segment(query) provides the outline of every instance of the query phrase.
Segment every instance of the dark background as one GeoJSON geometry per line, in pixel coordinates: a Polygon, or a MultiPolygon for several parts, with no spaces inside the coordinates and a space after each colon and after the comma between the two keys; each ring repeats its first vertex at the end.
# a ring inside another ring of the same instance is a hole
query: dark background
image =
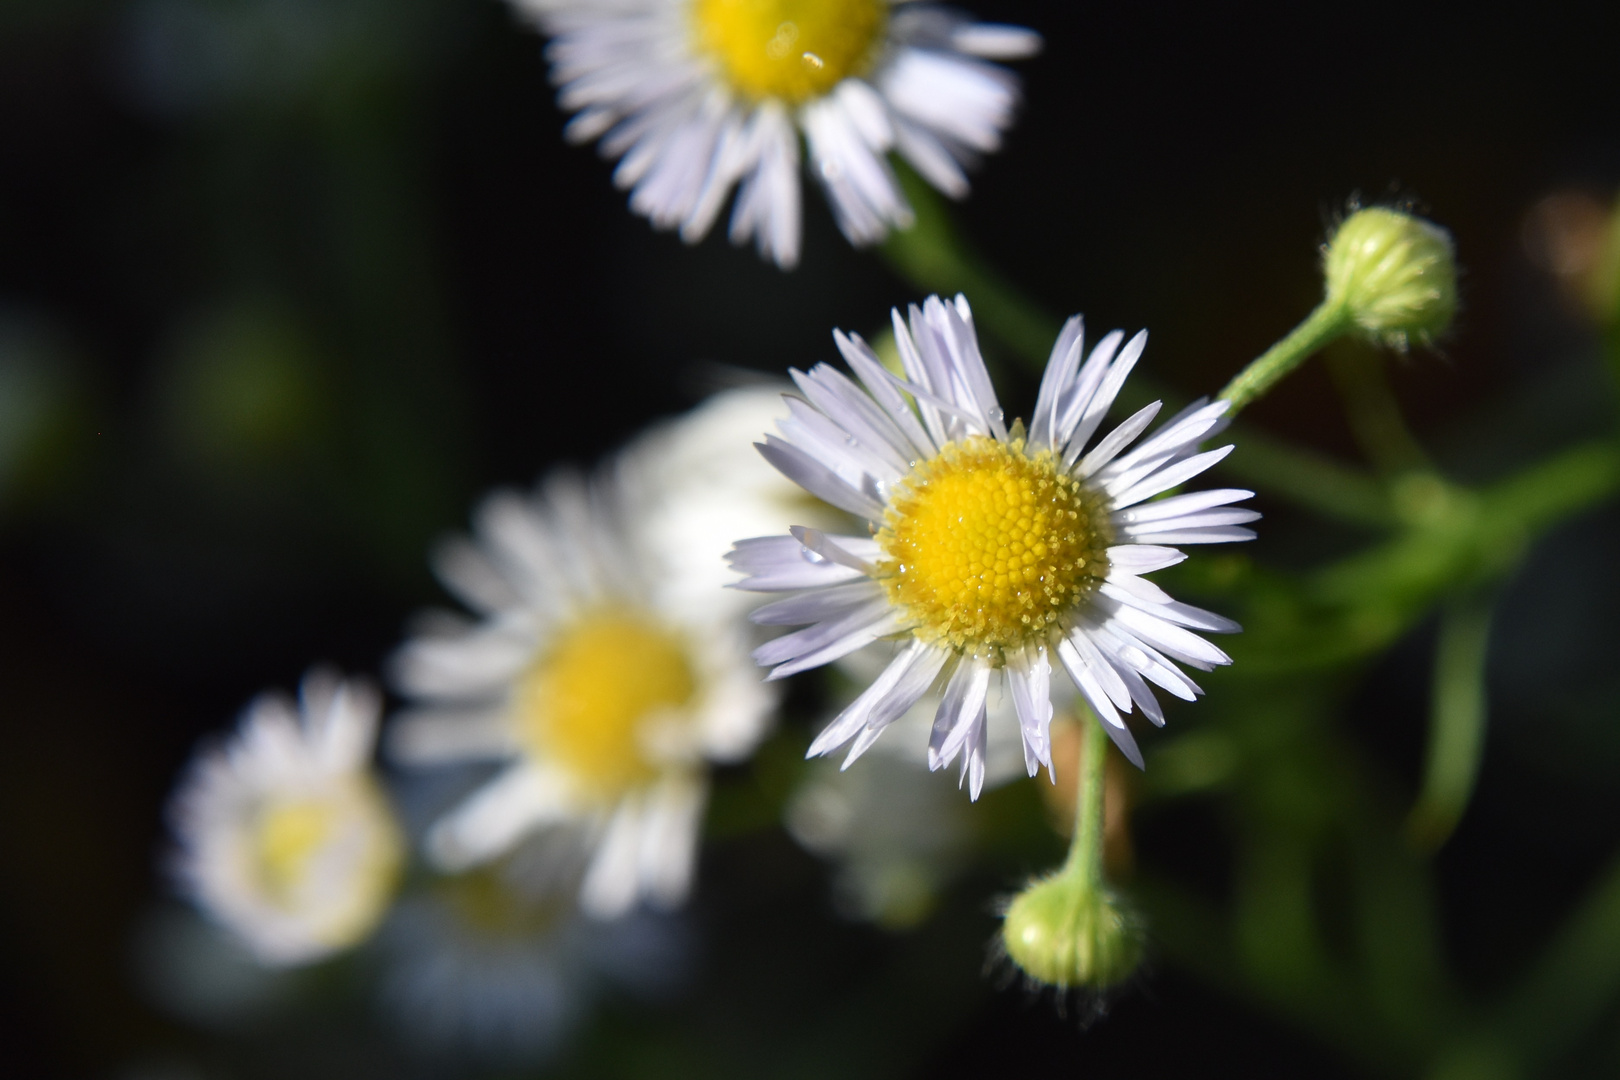
{"type": "MultiPolygon", "coordinates": [[[[593,150],[564,145],[537,39],[495,2],[436,0],[9,1],[0,12],[0,393],[0,618],[0,967],[8,1060],[31,1060],[28,1076],[167,1075],[141,1065],[217,1043],[148,1004],[130,979],[130,933],[161,896],[162,801],[197,737],[220,729],[260,687],[292,684],[313,659],[375,672],[411,611],[439,597],[420,554],[492,484],[526,482],[554,462],[586,463],[745,368],[776,372],[830,358],[833,326],[871,332],[917,291],[838,237],[822,202],[809,193],[803,266],[785,275],[715,236],[693,250],[630,215],[593,150]]],[[[1027,64],[1024,115],[959,212],[963,231],[1005,274],[1051,311],[1154,333],[1144,370],[1185,394],[1208,393],[1300,318],[1316,300],[1315,246],[1351,194],[1413,196],[1454,233],[1464,271],[1462,321],[1442,350],[1398,362],[1394,380],[1419,432],[1467,479],[1595,423],[1582,365],[1596,345],[1520,243],[1527,209],[1555,188],[1611,191],[1620,177],[1612,6],[1541,4],[1514,14],[1407,6],[1088,5],[981,0],[977,15],[1039,28],[1048,47],[1027,64]],[[1546,385],[1535,431],[1493,429],[1491,410],[1546,385]]],[[[1164,968],[1151,972],[1092,1027],[979,975],[990,896],[1041,859],[987,867],[926,930],[900,938],[836,921],[818,864],[773,832],[715,846],[695,909],[710,949],[685,1002],[609,1015],[564,1065],[584,1075],[708,1075],[733,1057],[768,1075],[999,1076],[1054,1065],[1098,1077],[1340,1075],[1337,1059],[1267,1017],[1164,968]],[[612,1031],[671,1031],[663,1058],[635,1058],[612,1031]]],[[[1485,983],[1524,952],[1615,841],[1613,627],[1613,511],[1560,532],[1515,586],[1497,630],[1494,730],[1479,800],[1442,867],[1460,968],[1485,983]]],[[[1398,786],[1417,773],[1426,690],[1427,630],[1370,675],[1347,721],[1398,786]]],[[[1253,410],[1253,421],[1346,458],[1355,453],[1325,375],[1312,367],[1253,410]]],[[[1277,523],[1251,552],[1261,560],[1301,560],[1325,543],[1283,508],[1266,505],[1277,523]]],[[[1173,854],[1193,842],[1164,828],[1141,841],[1173,854]]],[[[1032,384],[1011,374],[1004,400],[1027,410],[1032,384]]]]}

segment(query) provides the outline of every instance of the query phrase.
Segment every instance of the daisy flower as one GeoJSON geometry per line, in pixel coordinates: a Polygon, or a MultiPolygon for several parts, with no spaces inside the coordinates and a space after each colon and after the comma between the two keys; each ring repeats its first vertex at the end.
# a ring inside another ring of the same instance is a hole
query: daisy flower
{"type": "Polygon", "coordinates": [[[368,684],[316,670],[304,679],[298,706],[278,695],[263,695],[249,707],[233,740],[198,754],[174,797],[170,812],[180,848],[175,869],[182,888],[204,912],[241,938],[260,961],[276,966],[307,962],[357,943],[371,932],[385,911],[397,882],[403,846],[396,820],[370,769],[381,703],[368,684]]]}
{"type": "Polygon", "coordinates": [[[498,774],[428,830],[427,854],[440,869],[459,870],[490,861],[542,826],[583,828],[593,849],[579,894],[586,911],[604,919],[624,913],[640,898],[666,907],[682,901],[689,887],[710,761],[735,761],[750,753],[764,732],[775,701],[749,666],[745,628],[721,606],[676,603],[681,590],[659,588],[653,538],[626,527],[639,511],[610,477],[591,486],[564,474],[528,496],[503,491],[488,498],[475,516],[476,541],[458,540],[442,550],[436,569],[446,586],[480,617],[478,623],[443,614],[402,647],[393,663],[396,685],[416,703],[390,732],[390,753],[403,762],[422,765],[489,759],[506,763],[498,774]]]}
{"type": "Polygon", "coordinates": [[[797,262],[800,244],[799,131],[803,131],[813,173],[825,189],[841,231],[856,245],[873,244],[892,227],[909,227],[912,214],[886,159],[895,150],[936,188],[957,199],[969,190],[964,168],[998,147],[1019,99],[1017,78],[988,60],[1023,58],[1039,50],[1040,36],[1024,28],[978,23],[951,10],[907,0],[512,0],[554,38],[547,51],[563,109],[575,114],[566,133],[576,143],[600,138],[603,155],[619,160],[614,182],[631,190],[631,208],[661,228],[677,228],[688,243],[706,236],[735,186],[741,185],[729,225],[732,242],[754,240],[761,255],[786,268],[797,262]]]}
{"type": "Polygon", "coordinates": [[[788,396],[789,417],[758,448],[771,463],[816,496],[869,522],[868,535],[833,535],[810,528],[738,542],[730,557],[746,590],[795,592],[755,612],[762,625],[810,625],[770,642],[754,654],[776,679],[833,661],[881,638],[895,638],[902,646],[882,674],[817,737],[809,752],[822,755],[852,740],[851,761],[937,683],[944,686],[929,741],[929,764],[937,770],[962,756],[962,775],[975,799],[985,780],[987,698],[996,675],[1013,701],[1028,774],[1050,763],[1051,673],[1055,657],[1121,750],[1140,767],[1141,756],[1121,714],[1138,707],[1156,725],[1164,718],[1149,682],[1189,701],[1201,691],[1177,664],[1205,670],[1231,662],[1225,653],[1192,631],[1235,632],[1232,621],[1176,601],[1141,576],[1185,559],[1172,545],[1247,540],[1256,512],[1229,507],[1253,493],[1225,488],[1148,501],[1206,470],[1233,448],[1198,452],[1199,442],[1222,428],[1226,402],[1195,403],[1128,450],[1159,413],[1156,402],[1091,443],[1144,346],[1147,335],[1108,334],[1085,357],[1081,319],[1071,317],[1055,343],[1029,426],[1006,424],[979,351],[969,305],[959,295],[952,305],[934,297],[893,324],[905,378],[890,374],[860,337],[835,332],[835,341],[860,383],[823,364],[794,376],[803,397],[788,396]]]}

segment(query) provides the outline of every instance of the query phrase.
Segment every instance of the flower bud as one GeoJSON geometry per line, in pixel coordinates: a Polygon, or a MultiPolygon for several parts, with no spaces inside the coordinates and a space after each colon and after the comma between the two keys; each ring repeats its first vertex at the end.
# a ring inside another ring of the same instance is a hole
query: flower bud
{"type": "Polygon", "coordinates": [[[1141,957],[1141,941],[1129,913],[1110,891],[1061,872],[1030,884],[1010,905],[1004,918],[1002,937],[1007,954],[1032,980],[1061,989],[1081,987],[1100,990],[1116,985],[1132,975],[1141,957]]]}
{"type": "Polygon", "coordinates": [[[1426,345],[1446,330],[1456,311],[1456,274],[1453,244],[1449,232],[1431,223],[1401,211],[1380,207],[1357,210],[1343,222],[1325,248],[1323,265],[1328,303],[1342,306],[1356,326],[1375,341],[1403,351],[1411,341],[1426,345]]]}

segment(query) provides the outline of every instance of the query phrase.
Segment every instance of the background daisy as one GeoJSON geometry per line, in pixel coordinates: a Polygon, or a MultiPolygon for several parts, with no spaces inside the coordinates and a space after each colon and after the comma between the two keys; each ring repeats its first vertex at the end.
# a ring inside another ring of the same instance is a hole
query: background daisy
{"type": "Polygon", "coordinates": [[[277,695],[263,695],[248,708],[234,737],[223,746],[201,751],[174,797],[170,814],[180,847],[174,868],[184,891],[206,913],[240,937],[264,964],[292,964],[310,961],[359,942],[376,926],[393,894],[402,857],[402,837],[391,810],[370,769],[380,707],[378,694],[367,684],[318,670],[305,678],[297,705],[277,695]]]}
{"type": "Polygon", "coordinates": [[[505,852],[538,827],[565,825],[585,829],[593,852],[579,892],[586,910],[603,918],[623,914],[640,898],[666,907],[683,900],[689,887],[705,796],[708,762],[737,760],[752,750],[766,728],[775,700],[749,668],[745,630],[722,606],[672,603],[683,591],[657,587],[658,563],[644,555],[648,542],[633,526],[640,508],[609,478],[592,485],[565,473],[528,496],[504,491],[488,497],[475,516],[476,541],[458,540],[443,547],[436,566],[445,585],[482,618],[476,624],[450,614],[432,618],[398,651],[393,666],[396,685],[416,704],[393,724],[389,746],[397,760],[418,766],[487,758],[507,762],[503,770],[427,832],[427,854],[442,869],[475,867],[505,852]]]}
{"type": "Polygon", "coordinates": [[[603,155],[619,160],[614,182],[631,190],[631,207],[661,228],[678,228],[688,243],[702,239],[719,215],[735,185],[740,187],[729,225],[732,242],[754,240],[761,255],[786,268],[797,264],[800,248],[799,133],[806,139],[812,173],[824,188],[841,230],[854,244],[869,244],[912,222],[911,211],[885,158],[896,150],[933,186],[958,199],[969,190],[964,168],[998,147],[1018,100],[1017,79],[988,60],[1029,56],[1039,49],[1039,35],[1023,28],[978,23],[949,9],[901,0],[512,0],[554,38],[547,51],[563,109],[575,114],[566,132],[573,141],[600,139],[603,155]]]}

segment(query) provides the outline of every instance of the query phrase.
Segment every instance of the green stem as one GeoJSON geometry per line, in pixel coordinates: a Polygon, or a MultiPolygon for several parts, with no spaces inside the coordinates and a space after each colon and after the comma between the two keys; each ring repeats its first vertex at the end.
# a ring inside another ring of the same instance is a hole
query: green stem
{"type": "Polygon", "coordinates": [[[1061,873],[1080,883],[1093,888],[1103,884],[1103,844],[1105,824],[1105,773],[1109,740],[1099,719],[1092,717],[1082,724],[1078,785],[1076,792],[1076,821],[1069,852],[1061,873]]]}
{"type": "Polygon", "coordinates": [[[1432,468],[1432,463],[1406,423],[1388,379],[1385,357],[1374,350],[1342,347],[1333,350],[1327,355],[1328,368],[1341,398],[1352,434],[1368,461],[1384,475],[1393,475],[1432,468]]]}
{"type": "Polygon", "coordinates": [[[1423,790],[1407,822],[1409,839],[1421,850],[1435,851],[1449,838],[1467,806],[1474,787],[1482,753],[1487,708],[1485,680],[1491,609],[1490,595],[1478,594],[1451,602],[1443,612],[1434,674],[1430,741],[1423,790]]]}
{"type": "Polygon", "coordinates": [[[1218,396],[1232,404],[1229,415],[1233,415],[1269,390],[1310,356],[1349,330],[1353,324],[1345,306],[1324,301],[1298,326],[1235,376],[1218,396]]]}

